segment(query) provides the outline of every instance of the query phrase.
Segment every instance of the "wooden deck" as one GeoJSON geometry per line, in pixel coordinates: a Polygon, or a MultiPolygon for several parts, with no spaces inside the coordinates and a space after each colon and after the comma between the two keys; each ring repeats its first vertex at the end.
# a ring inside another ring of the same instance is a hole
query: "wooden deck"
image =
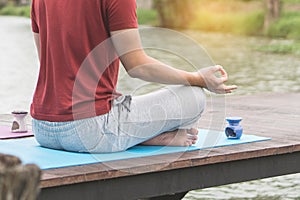
{"type": "MultiPolygon", "coordinates": [[[[44,170],[41,182],[42,189],[40,199],[46,200],[55,199],[126,199],[141,199],[155,197],[159,199],[180,199],[187,191],[215,186],[295,173],[300,173],[300,94],[264,94],[249,96],[228,96],[225,103],[223,98],[213,99],[213,109],[208,102],[207,110],[203,117],[199,126],[203,128],[213,128],[211,124],[212,119],[216,121],[223,120],[226,115],[243,117],[242,123],[245,133],[269,137],[273,139],[268,141],[232,146],[196,151],[140,158],[81,166],[44,170]],[[226,113],[224,113],[224,105],[226,105],[226,113]]],[[[223,129],[220,125],[217,129],[223,129]]]]}

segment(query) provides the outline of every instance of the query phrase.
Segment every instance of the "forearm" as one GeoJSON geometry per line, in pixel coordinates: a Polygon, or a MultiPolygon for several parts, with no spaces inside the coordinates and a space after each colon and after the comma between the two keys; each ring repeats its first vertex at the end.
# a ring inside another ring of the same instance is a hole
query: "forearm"
{"type": "Polygon", "coordinates": [[[127,67],[129,75],[135,78],[138,78],[146,81],[167,84],[190,85],[204,87],[203,79],[199,78],[199,74],[195,73],[188,72],[174,68],[162,63],[159,61],[151,57],[146,55],[141,49],[137,51],[133,52],[121,57],[122,62],[127,67]]]}

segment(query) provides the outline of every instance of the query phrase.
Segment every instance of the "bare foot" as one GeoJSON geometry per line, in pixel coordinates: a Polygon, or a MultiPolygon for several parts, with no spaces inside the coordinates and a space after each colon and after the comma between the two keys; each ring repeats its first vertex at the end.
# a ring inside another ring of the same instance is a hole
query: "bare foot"
{"type": "Polygon", "coordinates": [[[198,131],[199,130],[191,128],[193,129],[184,130],[186,129],[180,129],[175,131],[167,132],[161,134],[141,144],[144,145],[163,146],[190,146],[193,144],[195,144],[198,138],[198,131]]]}

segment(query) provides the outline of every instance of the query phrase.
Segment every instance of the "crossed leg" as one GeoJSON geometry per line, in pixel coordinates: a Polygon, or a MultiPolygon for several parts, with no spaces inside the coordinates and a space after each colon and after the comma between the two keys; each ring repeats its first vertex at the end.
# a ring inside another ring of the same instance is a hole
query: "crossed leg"
{"type": "Polygon", "coordinates": [[[117,147],[117,151],[125,150],[138,144],[156,146],[190,146],[196,143],[198,137],[198,133],[197,129],[194,129],[204,110],[205,106],[205,95],[200,87],[175,86],[171,86],[154,92],[139,96],[133,96],[132,99],[121,98],[115,101],[109,116],[108,119],[107,126],[109,131],[116,134],[110,134],[116,138],[109,138],[109,144],[113,141],[116,143],[112,144],[117,147]],[[131,109],[123,109],[128,107],[131,109]],[[117,127],[116,122],[118,122],[117,127]]]}

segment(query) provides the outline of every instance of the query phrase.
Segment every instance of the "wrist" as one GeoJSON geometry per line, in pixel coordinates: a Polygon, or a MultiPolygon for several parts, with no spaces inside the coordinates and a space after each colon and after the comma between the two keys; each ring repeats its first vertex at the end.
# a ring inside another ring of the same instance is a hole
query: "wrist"
{"type": "Polygon", "coordinates": [[[189,74],[191,75],[190,76],[188,80],[188,81],[191,86],[196,86],[200,87],[205,88],[206,86],[204,79],[200,72],[193,72],[189,74]]]}

